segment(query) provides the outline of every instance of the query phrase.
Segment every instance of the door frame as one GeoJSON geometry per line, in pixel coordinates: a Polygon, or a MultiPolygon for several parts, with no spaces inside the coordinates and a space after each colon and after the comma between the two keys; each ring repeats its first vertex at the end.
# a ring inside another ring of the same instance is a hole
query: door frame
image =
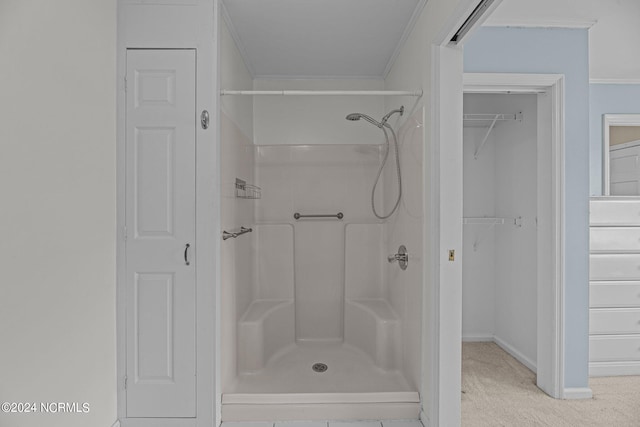
{"type": "MultiPolygon", "coordinates": [[[[565,360],[564,337],[564,305],[565,283],[564,277],[565,253],[565,206],[564,159],[565,155],[564,92],[564,76],[559,74],[515,74],[493,73],[464,73],[464,93],[545,93],[543,102],[547,105],[542,106],[539,99],[538,112],[543,108],[550,108],[551,112],[550,122],[541,122],[540,113],[538,119],[538,158],[544,160],[538,162],[537,173],[538,201],[537,215],[545,214],[550,216],[547,230],[539,229],[540,234],[545,231],[549,233],[547,239],[538,240],[537,362],[537,386],[554,398],[566,398],[577,397],[564,388],[564,366],[565,360]],[[550,132],[551,138],[549,142],[543,135],[550,132]]],[[[545,221],[539,223],[542,228],[545,221]]]]}
{"type": "Polygon", "coordinates": [[[603,123],[602,127],[603,131],[603,150],[602,154],[603,162],[602,166],[603,176],[603,196],[610,196],[610,126],[640,126],[640,114],[603,114],[603,123]]]}
{"type": "Polygon", "coordinates": [[[220,425],[219,390],[216,372],[218,340],[216,333],[219,313],[216,309],[219,303],[220,204],[219,195],[220,186],[219,111],[219,85],[218,62],[219,39],[217,22],[219,18],[219,0],[192,0],[188,2],[141,3],[133,0],[118,0],[118,15],[116,59],[117,69],[115,166],[116,182],[116,227],[115,231],[116,247],[116,355],[117,421],[113,424],[125,427],[208,427],[220,425]],[[126,418],[126,392],[124,379],[126,375],[126,336],[125,332],[126,306],[124,234],[125,230],[125,195],[126,49],[196,49],[196,55],[196,138],[196,238],[194,250],[196,273],[196,418],[186,419],[126,418]],[[199,117],[202,110],[208,110],[211,120],[208,130],[201,127],[199,117]]]}

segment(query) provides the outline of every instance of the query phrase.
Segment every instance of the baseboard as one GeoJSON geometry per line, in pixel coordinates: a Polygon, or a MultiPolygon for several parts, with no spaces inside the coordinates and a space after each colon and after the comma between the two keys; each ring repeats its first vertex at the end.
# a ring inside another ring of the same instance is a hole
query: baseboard
{"type": "Polygon", "coordinates": [[[118,420],[116,420],[112,425],[111,427],[120,427],[120,421],[118,420]]]}
{"type": "Polygon", "coordinates": [[[593,377],[606,376],[617,376],[640,375],[640,362],[591,362],[589,365],[589,376],[593,377]]]}
{"type": "Polygon", "coordinates": [[[593,396],[592,390],[586,386],[582,388],[564,388],[562,398],[565,399],[591,399],[593,396]]]}
{"type": "Polygon", "coordinates": [[[493,335],[473,334],[466,334],[462,336],[462,341],[465,342],[495,342],[494,337],[493,335]]]}
{"type": "Polygon", "coordinates": [[[494,336],[493,339],[496,344],[520,362],[533,372],[536,373],[537,369],[536,363],[531,360],[525,356],[511,345],[497,336],[494,336]]]}

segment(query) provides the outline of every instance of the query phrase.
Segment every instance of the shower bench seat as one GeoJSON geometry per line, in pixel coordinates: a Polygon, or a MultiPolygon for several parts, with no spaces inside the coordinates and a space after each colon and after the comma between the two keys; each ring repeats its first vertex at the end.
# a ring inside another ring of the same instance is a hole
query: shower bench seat
{"type": "Polygon", "coordinates": [[[295,341],[294,318],[294,302],[292,298],[282,300],[256,300],[248,308],[238,323],[238,363],[240,372],[252,372],[259,371],[270,357],[283,348],[295,341]]]}
{"type": "Polygon", "coordinates": [[[386,370],[398,369],[401,345],[400,338],[400,323],[399,318],[385,299],[347,299],[345,306],[345,341],[365,351],[374,361],[377,366],[386,370]]]}

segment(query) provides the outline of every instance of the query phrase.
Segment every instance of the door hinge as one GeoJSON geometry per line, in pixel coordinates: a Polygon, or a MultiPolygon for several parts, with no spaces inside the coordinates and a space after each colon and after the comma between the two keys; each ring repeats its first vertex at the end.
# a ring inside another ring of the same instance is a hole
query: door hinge
{"type": "Polygon", "coordinates": [[[125,225],[123,228],[123,237],[124,241],[127,241],[127,228],[125,225]]]}
{"type": "Polygon", "coordinates": [[[124,379],[124,388],[126,391],[127,387],[127,376],[125,376],[124,379]]]}
{"type": "Polygon", "coordinates": [[[127,76],[124,76],[124,91],[127,92],[127,76]]]}

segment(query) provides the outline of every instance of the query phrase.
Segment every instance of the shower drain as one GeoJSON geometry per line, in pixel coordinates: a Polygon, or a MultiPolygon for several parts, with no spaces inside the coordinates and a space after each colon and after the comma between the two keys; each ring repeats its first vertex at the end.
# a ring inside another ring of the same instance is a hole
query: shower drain
{"type": "Polygon", "coordinates": [[[315,372],[323,373],[323,372],[327,371],[328,367],[326,364],[322,363],[316,363],[312,365],[312,370],[315,372]]]}

